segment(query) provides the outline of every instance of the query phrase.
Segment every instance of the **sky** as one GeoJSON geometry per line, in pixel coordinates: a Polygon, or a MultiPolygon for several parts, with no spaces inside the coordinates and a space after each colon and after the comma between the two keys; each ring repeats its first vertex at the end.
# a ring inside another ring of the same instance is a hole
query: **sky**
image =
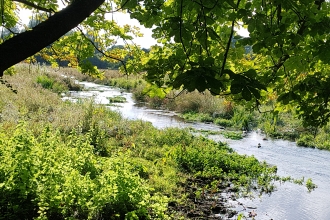
{"type": "Polygon", "coordinates": [[[157,44],[157,41],[153,38],[152,37],[152,30],[143,26],[139,24],[138,20],[134,19],[131,19],[129,14],[119,13],[117,12],[112,15],[115,22],[116,20],[117,24],[122,25],[128,24],[132,26],[136,26],[140,28],[140,32],[143,33],[144,36],[143,37],[139,37],[134,39],[134,43],[141,46],[142,47],[146,48],[150,48],[150,46],[157,44]]]}
{"type": "MultiPolygon", "coordinates": [[[[138,45],[139,45],[143,48],[150,48],[150,46],[157,44],[157,41],[153,38],[152,37],[152,30],[148,29],[141,25],[139,23],[136,19],[131,19],[129,15],[130,14],[126,14],[117,12],[110,16],[112,17],[108,19],[114,19],[119,25],[123,25],[128,24],[134,26],[136,26],[140,28],[140,32],[145,36],[135,38],[133,42],[138,45]]],[[[29,10],[22,10],[21,8],[20,13],[21,21],[27,25],[30,19],[29,17],[30,15],[29,10]]],[[[240,35],[243,36],[248,36],[249,34],[247,30],[243,28],[239,29],[241,30],[237,30],[240,35]]],[[[118,41],[118,44],[125,44],[121,41],[118,41]]]]}

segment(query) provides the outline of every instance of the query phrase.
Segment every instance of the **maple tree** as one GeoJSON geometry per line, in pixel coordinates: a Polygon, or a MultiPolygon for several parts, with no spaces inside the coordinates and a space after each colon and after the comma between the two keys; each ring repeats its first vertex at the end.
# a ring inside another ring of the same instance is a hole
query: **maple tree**
{"type": "Polygon", "coordinates": [[[96,68],[85,61],[87,57],[93,55],[96,46],[104,59],[121,60],[127,53],[108,53],[106,49],[116,41],[108,36],[118,36],[125,39],[132,39],[131,33],[139,35],[136,29],[129,26],[120,27],[113,21],[105,18],[106,14],[117,10],[126,11],[146,27],[153,28],[153,37],[159,40],[160,45],[153,47],[148,55],[144,55],[135,47],[130,47],[129,53],[137,59],[125,65],[127,72],[146,70],[146,79],[155,86],[192,91],[196,89],[200,91],[209,90],[215,95],[225,95],[235,100],[243,100],[257,107],[275,97],[276,103],[273,109],[275,113],[289,107],[296,109],[297,114],[303,119],[306,125],[321,126],[329,122],[330,112],[328,106],[330,94],[328,90],[330,84],[329,73],[330,29],[329,2],[324,0],[165,0],[108,0],[77,0],[73,1],[65,0],[61,1],[66,7],[59,12],[58,0],[1,0],[1,23],[3,28],[9,29],[15,27],[18,21],[16,10],[17,6],[34,10],[43,21],[32,29],[18,34],[12,33],[2,40],[0,46],[0,73],[16,63],[29,57],[43,48],[43,56],[54,63],[60,59],[68,59],[72,65],[92,74],[99,74],[96,68]],[[249,32],[249,37],[239,36],[239,28],[246,28],[249,32]],[[17,51],[23,52],[18,57],[17,51]],[[71,29],[79,24],[77,29],[71,29]]]}

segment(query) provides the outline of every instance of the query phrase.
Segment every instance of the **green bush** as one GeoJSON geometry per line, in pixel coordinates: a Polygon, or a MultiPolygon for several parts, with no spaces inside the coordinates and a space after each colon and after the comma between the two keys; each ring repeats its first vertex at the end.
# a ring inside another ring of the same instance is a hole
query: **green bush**
{"type": "Polygon", "coordinates": [[[60,94],[60,93],[68,91],[68,89],[66,85],[58,82],[56,82],[52,85],[54,86],[51,88],[53,92],[60,94]]]}
{"type": "Polygon", "coordinates": [[[242,107],[236,107],[234,110],[234,114],[231,120],[233,122],[234,126],[238,127],[239,129],[250,130],[250,124],[253,124],[254,118],[253,113],[248,111],[248,110],[242,107]]]}
{"type": "Polygon", "coordinates": [[[20,124],[12,136],[8,137],[4,133],[0,133],[0,157],[2,162],[0,166],[0,219],[21,219],[23,215],[25,219],[63,219],[67,218],[76,219],[123,219],[164,218],[167,200],[161,196],[151,197],[148,186],[138,175],[126,160],[127,154],[116,154],[108,158],[100,157],[94,154],[94,150],[90,143],[90,134],[80,135],[73,132],[64,142],[59,133],[49,128],[45,129],[42,135],[36,138],[25,128],[24,124],[20,124]]]}
{"type": "Polygon", "coordinates": [[[46,75],[39,75],[37,78],[37,83],[39,83],[43,88],[48,89],[52,89],[54,84],[55,80],[51,78],[46,75]]]}
{"type": "Polygon", "coordinates": [[[60,94],[60,93],[68,91],[69,89],[65,82],[51,77],[46,75],[39,75],[36,80],[43,88],[51,90],[56,93],[60,94]]]}
{"type": "Polygon", "coordinates": [[[239,186],[243,186],[248,189],[256,182],[254,182],[257,178],[259,186],[270,186],[274,177],[276,176],[276,169],[270,167],[265,163],[260,163],[257,159],[252,156],[240,155],[231,151],[226,145],[209,141],[208,143],[204,143],[204,148],[195,144],[184,147],[185,146],[180,147],[175,151],[174,156],[180,168],[185,171],[192,173],[197,177],[216,178],[231,180],[239,186]]]}
{"type": "Polygon", "coordinates": [[[297,141],[297,145],[299,146],[308,147],[315,147],[315,142],[314,144],[315,139],[312,135],[308,135],[309,134],[305,135],[301,135],[297,141]]]}

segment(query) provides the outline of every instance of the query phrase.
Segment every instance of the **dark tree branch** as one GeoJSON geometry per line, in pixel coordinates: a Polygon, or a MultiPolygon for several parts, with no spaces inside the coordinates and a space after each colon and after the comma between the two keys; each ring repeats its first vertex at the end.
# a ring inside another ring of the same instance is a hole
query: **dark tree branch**
{"type": "Polygon", "coordinates": [[[6,41],[0,45],[0,78],[3,74],[3,71],[21,61],[33,55],[42,49],[48,46],[79,24],[96,10],[106,0],[74,0],[71,5],[56,13],[48,19],[34,27],[33,29],[22,33],[6,41]]]}
{"type": "Polygon", "coordinates": [[[12,0],[18,2],[19,2],[23,4],[39,10],[42,11],[51,13],[55,13],[56,12],[52,9],[45,8],[41,6],[35,4],[25,0],[12,0]]]}

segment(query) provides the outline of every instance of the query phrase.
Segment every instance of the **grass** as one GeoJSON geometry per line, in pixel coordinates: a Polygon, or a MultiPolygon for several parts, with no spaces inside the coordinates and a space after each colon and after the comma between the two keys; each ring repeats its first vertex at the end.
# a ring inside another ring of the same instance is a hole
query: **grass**
{"type": "Polygon", "coordinates": [[[107,99],[108,99],[110,103],[125,103],[127,101],[125,97],[121,96],[115,96],[113,97],[107,97],[107,99]]]}
{"type": "Polygon", "coordinates": [[[243,132],[228,131],[222,131],[221,134],[226,138],[234,140],[239,140],[243,138],[242,133],[243,132]]]}

